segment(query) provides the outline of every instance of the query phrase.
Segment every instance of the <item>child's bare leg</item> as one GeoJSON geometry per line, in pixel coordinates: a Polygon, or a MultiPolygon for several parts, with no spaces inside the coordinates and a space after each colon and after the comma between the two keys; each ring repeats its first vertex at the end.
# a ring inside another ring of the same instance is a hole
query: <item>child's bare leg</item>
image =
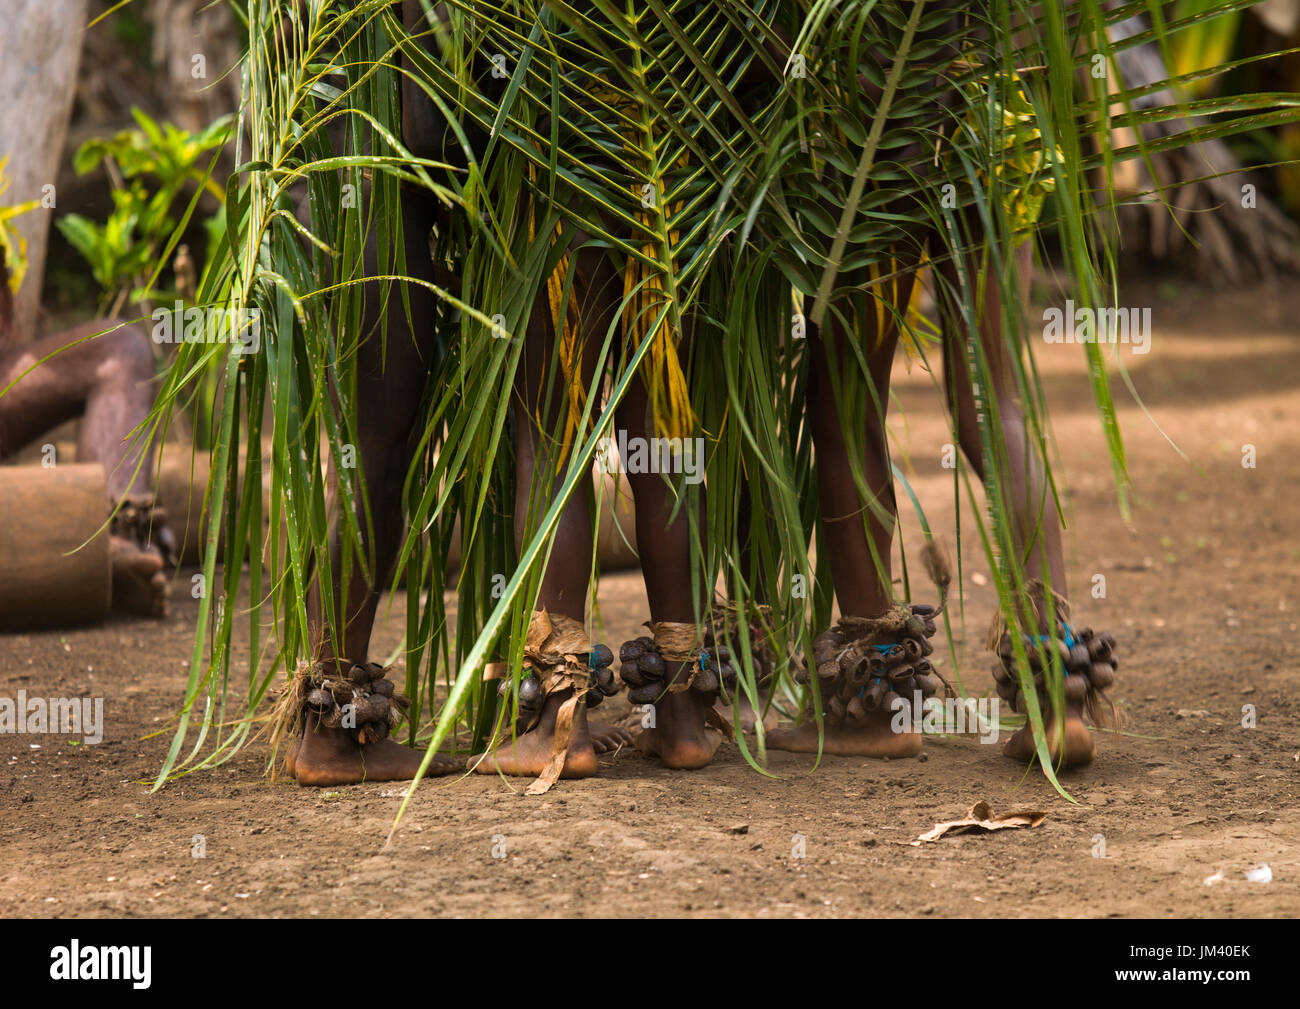
{"type": "MultiPolygon", "coordinates": [[[[1063,523],[1047,484],[1043,461],[1030,437],[1019,398],[1009,342],[1006,337],[1002,293],[995,276],[987,276],[984,283],[979,328],[980,344],[985,360],[1002,433],[1000,487],[1015,519],[1016,538],[1028,576],[1048,582],[1063,597],[1067,593],[1061,534],[1063,523]]],[[[979,478],[984,481],[985,471],[977,415],[977,406],[964,347],[966,334],[944,320],[944,375],[957,423],[958,437],[963,452],[979,478]]],[[[1016,250],[1015,261],[1023,301],[1027,296],[1033,248],[1027,243],[1016,250]]],[[[979,256],[970,256],[966,274],[973,282],[979,275],[979,256]]],[[[947,284],[957,284],[956,269],[949,263],[942,270],[947,284]]]]}
{"type": "MultiPolygon", "coordinates": [[[[397,291],[388,296],[386,312],[378,283],[366,286],[357,388],[357,456],[367,479],[373,538],[367,532],[367,520],[359,497],[355,503],[362,550],[367,552],[370,580],[354,558],[349,581],[343,584],[344,541],[335,460],[330,459],[330,564],[334,598],[342,613],[341,654],[328,634],[322,592],[315,582],[308,595],[308,615],[314,650],[312,666],[346,678],[354,665],[365,665],[380,595],[391,573],[403,534],[402,488],[413,452],[413,430],[428,371],[433,363],[432,320],[436,310],[433,292],[421,285],[408,285],[410,323],[397,291]]],[[[406,780],[414,777],[424,753],[385,737],[362,743],[351,728],[326,726],[316,714],[308,710],[302,740],[291,742],[284,769],[302,785],[323,786],[369,781],[406,780]]],[[[433,267],[427,248],[433,208],[414,192],[404,202],[403,225],[407,274],[432,282],[433,267]]],[[[379,273],[376,242],[372,239],[366,249],[366,275],[379,273]]],[[[463,762],[436,758],[428,773],[437,774],[463,767],[463,762]]]]}
{"type": "MultiPolygon", "coordinates": [[[[569,459],[560,457],[565,419],[568,410],[567,381],[559,372],[554,330],[547,298],[540,298],[530,318],[514,400],[516,466],[515,535],[521,549],[564,482],[569,459]]],[[[592,569],[594,527],[590,505],[590,487],[579,487],[561,513],[539,593],[537,608],[583,623],[592,569]]],[[[610,298],[621,282],[602,254],[578,252],[581,282],[574,286],[584,322],[581,344],[580,373],[571,379],[590,389],[605,334],[619,302],[610,298]]],[[[504,741],[493,751],[470,762],[477,772],[527,776],[540,776],[553,757],[557,721],[573,690],[567,689],[548,693],[533,727],[504,741]]],[[[624,729],[588,721],[585,702],[574,713],[561,777],[584,777],[597,773],[596,754],[631,742],[631,735],[624,729]]]]}
{"type": "MultiPolygon", "coordinates": [[[[111,508],[127,497],[151,498],[153,489],[155,445],[135,439],[134,431],[146,418],[155,398],[153,349],[147,331],[138,325],[103,319],[91,321],[0,357],[0,460],[68,420],[81,417],[77,456],[79,462],[99,462],[104,468],[111,508]]],[[[161,617],[166,615],[168,589],[163,556],[171,551],[171,533],[160,520],[138,536],[111,534],[114,606],[130,612],[161,617]]]]}
{"type": "MultiPolygon", "coordinates": [[[[653,623],[696,624],[696,601],[706,597],[691,555],[689,501],[684,501],[664,474],[641,472],[628,475],[635,503],[638,548],[653,623]]],[[[654,722],[637,736],[636,745],[643,752],[659,758],[666,766],[679,769],[696,769],[709,764],[721,741],[721,733],[705,721],[713,702],[695,689],[663,690],[654,703],[654,722]]],[[[616,412],[619,429],[626,431],[628,440],[656,438],[647,390],[638,375],[616,412]]],[[[665,689],[685,681],[694,663],[665,660],[663,682],[665,689]]]]}
{"type": "MultiPolygon", "coordinates": [[[[847,336],[838,325],[827,326],[828,334],[810,328],[811,376],[807,406],[814,442],[822,521],[830,568],[842,617],[878,618],[892,606],[891,549],[896,509],[885,431],[890,372],[897,341],[897,326],[891,317],[880,327],[873,302],[857,313],[862,334],[853,336],[867,349],[868,377],[863,382],[847,336]],[[855,397],[858,416],[866,418],[859,439],[851,439],[845,431],[844,409],[855,397]],[[869,498],[864,500],[852,473],[851,458],[858,451],[869,498]]],[[[922,743],[919,734],[891,729],[892,712],[883,706],[861,718],[826,725],[821,744],[824,752],[852,756],[900,757],[917,754],[922,743]]],[[[807,721],[797,726],[773,731],[767,738],[772,748],[815,753],[819,747],[818,725],[807,721]]],[[[897,305],[906,306],[910,297],[911,280],[899,284],[897,305]]]]}
{"type": "MultiPolygon", "coordinates": [[[[997,481],[1014,521],[1015,541],[1028,578],[1037,579],[1065,598],[1067,594],[1062,542],[1063,521],[1047,483],[1043,460],[1029,433],[1020,403],[1013,364],[1013,345],[1006,333],[1002,291],[991,268],[983,279],[979,323],[979,339],[1002,437],[997,460],[997,481]]],[[[987,469],[981,444],[975,392],[965,347],[966,332],[953,322],[953,312],[944,313],[944,376],[962,450],[977,476],[987,485],[987,469]]],[[[1094,742],[1083,720],[1083,699],[1067,700],[1062,732],[1057,729],[1050,704],[1045,707],[1051,756],[1057,760],[1064,750],[1064,764],[1088,763],[1094,756],[1094,742]]],[[[1022,315],[1027,300],[1033,249],[1028,242],[1014,253],[1022,315]]],[[[1013,735],[1003,748],[1007,755],[1027,761],[1034,755],[1032,734],[1028,725],[1013,735]]],[[[966,265],[968,283],[979,283],[981,262],[979,254],[971,254],[966,265]]],[[[946,284],[957,291],[958,276],[955,264],[948,263],[941,270],[946,284]]],[[[1045,607],[1040,605],[1036,634],[1052,634],[1045,607]]]]}

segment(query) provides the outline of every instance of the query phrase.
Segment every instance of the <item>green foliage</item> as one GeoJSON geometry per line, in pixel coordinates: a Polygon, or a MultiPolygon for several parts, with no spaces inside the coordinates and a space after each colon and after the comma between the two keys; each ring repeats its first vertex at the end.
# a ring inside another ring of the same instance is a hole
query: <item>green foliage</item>
{"type": "MultiPolygon", "coordinates": [[[[63,235],[86,260],[101,291],[101,310],[127,301],[136,302],[152,297],[153,267],[166,246],[169,250],[177,231],[176,204],[187,185],[208,193],[220,204],[225,193],[209,179],[214,154],[229,138],[232,117],[222,117],[199,132],[191,133],[168,123],[158,123],[136,107],[131,111],[140,129],[122,131],[110,138],[94,138],[85,142],[74,155],[74,167],[79,175],[92,172],[108,161],[111,167],[113,209],[102,225],[78,213],[65,213],[55,222],[63,235]]],[[[209,221],[224,220],[220,210],[209,221]]]]}

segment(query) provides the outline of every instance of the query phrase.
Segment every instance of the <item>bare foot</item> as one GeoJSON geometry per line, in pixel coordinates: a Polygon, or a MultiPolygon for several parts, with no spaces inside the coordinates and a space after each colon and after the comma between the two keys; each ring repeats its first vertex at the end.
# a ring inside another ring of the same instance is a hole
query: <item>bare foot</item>
{"type": "MultiPolygon", "coordinates": [[[[1062,734],[1059,730],[1050,707],[1044,710],[1049,752],[1054,767],[1075,767],[1090,764],[1095,756],[1095,745],[1092,735],[1082,718],[1082,704],[1067,702],[1064,720],[1064,754],[1062,758],[1062,734]]],[[[1003,746],[1004,755],[1028,764],[1036,755],[1031,725],[1026,724],[1009,738],[1003,746]]]]}
{"type": "Polygon", "coordinates": [[[632,745],[633,741],[633,735],[629,729],[601,722],[589,721],[588,730],[595,754],[607,753],[616,750],[621,746],[632,745]]]}
{"type": "Polygon", "coordinates": [[[638,750],[650,756],[658,757],[665,766],[676,769],[698,769],[710,763],[722,740],[721,732],[707,724],[705,716],[709,706],[697,691],[687,690],[676,693],[668,692],[654,704],[654,721],[636,737],[635,744],[638,750]]]}
{"type": "Polygon", "coordinates": [[[112,575],[112,602],[115,609],[135,615],[162,618],[167,616],[169,587],[162,556],[156,546],[143,547],[129,538],[113,535],[110,538],[110,556],[112,575]]]}
{"type": "MultiPolygon", "coordinates": [[[[883,706],[870,713],[861,722],[826,725],[821,747],[822,752],[833,755],[884,758],[915,757],[922,750],[922,736],[914,731],[895,732],[892,726],[893,714],[883,706]]],[[[766,739],[768,748],[795,752],[816,753],[819,748],[818,728],[814,722],[806,722],[796,726],[780,728],[768,733],[766,739]]]]}
{"type": "MultiPolygon", "coordinates": [[[[423,751],[401,745],[391,739],[360,745],[349,730],[322,727],[315,712],[308,712],[306,730],[284,759],[285,771],[301,785],[317,787],[368,782],[407,780],[413,779],[424,757],[423,751]]],[[[465,770],[463,759],[435,755],[425,776],[440,776],[465,770]]]]}
{"type": "MultiPolygon", "coordinates": [[[[511,776],[537,777],[543,773],[552,758],[556,720],[561,706],[572,694],[571,690],[555,692],[547,697],[537,724],[529,731],[516,737],[505,739],[495,750],[471,757],[469,767],[479,773],[499,773],[511,776]]],[[[581,778],[593,775],[597,772],[596,751],[588,727],[585,704],[579,704],[575,712],[560,778],[581,778]]]]}

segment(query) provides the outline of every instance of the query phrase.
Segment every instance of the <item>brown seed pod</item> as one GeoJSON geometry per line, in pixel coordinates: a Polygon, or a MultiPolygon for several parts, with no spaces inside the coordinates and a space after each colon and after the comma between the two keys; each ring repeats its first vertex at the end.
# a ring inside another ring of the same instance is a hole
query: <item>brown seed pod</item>
{"type": "Polygon", "coordinates": [[[613,660],[613,654],[610,648],[603,643],[599,643],[591,649],[589,660],[591,665],[598,668],[606,667],[612,664],[613,660]]]}
{"type": "Polygon", "coordinates": [[[818,678],[823,681],[827,681],[836,677],[839,673],[840,668],[838,662],[831,660],[818,666],[817,671],[818,678]]]}
{"type": "Polygon", "coordinates": [[[367,721],[387,723],[390,709],[390,703],[387,697],[379,694],[372,694],[367,700],[370,717],[367,721]]]}
{"type": "Polygon", "coordinates": [[[628,699],[633,704],[641,705],[654,703],[660,696],[662,689],[660,684],[655,680],[644,685],[630,689],[628,693],[628,699]]]}
{"type": "Polygon", "coordinates": [[[644,649],[637,640],[626,641],[621,647],[619,654],[620,662],[625,663],[635,661],[644,653],[644,649]]]}
{"type": "Polygon", "coordinates": [[[999,697],[1006,701],[1014,706],[1015,698],[1018,692],[1017,686],[1013,682],[1009,681],[1001,681],[996,684],[996,691],[999,697]]]}
{"type": "Polygon", "coordinates": [[[921,658],[926,654],[923,650],[921,642],[926,640],[922,637],[908,637],[901,642],[906,658],[910,660],[915,660],[921,658]]]}
{"type": "Polygon", "coordinates": [[[540,679],[534,675],[528,675],[521,679],[518,694],[520,706],[530,708],[539,706],[542,698],[542,687],[540,679]]]}
{"type": "Polygon", "coordinates": [[[719,680],[716,672],[711,669],[702,669],[696,674],[691,687],[700,693],[707,694],[717,693],[719,686],[719,680]]]}
{"type": "Polygon", "coordinates": [[[875,679],[866,689],[862,697],[864,710],[871,711],[879,707],[882,699],[889,689],[887,681],[880,679],[875,679]]]}
{"type": "Polygon", "coordinates": [[[849,700],[846,706],[846,713],[849,719],[855,722],[859,722],[863,720],[867,713],[862,702],[858,696],[854,695],[849,700]]]}
{"type": "Polygon", "coordinates": [[[349,679],[354,683],[361,686],[367,686],[372,678],[370,671],[366,666],[358,664],[353,666],[349,674],[349,679]]]}
{"type": "Polygon", "coordinates": [[[639,644],[644,652],[657,652],[657,646],[653,638],[648,636],[641,636],[634,640],[639,644]]]}
{"type": "Polygon", "coordinates": [[[1097,636],[1097,640],[1104,643],[1107,647],[1113,651],[1115,647],[1115,642],[1113,636],[1108,632],[1102,631],[1097,636]]]}
{"type": "Polygon", "coordinates": [[[941,681],[937,677],[924,674],[918,674],[915,678],[916,688],[920,690],[924,698],[928,698],[939,693],[941,685],[941,681]]]}
{"type": "Polygon", "coordinates": [[[895,706],[896,702],[900,700],[900,695],[893,690],[889,690],[883,696],[880,703],[880,708],[888,712],[892,712],[896,710],[895,706]]]}
{"type": "Polygon", "coordinates": [[[620,674],[623,680],[631,687],[638,687],[644,685],[645,681],[645,677],[640,672],[638,660],[635,659],[626,661],[621,664],[620,674]]]}
{"type": "MultiPolygon", "coordinates": [[[[377,720],[371,703],[372,699],[367,697],[357,697],[353,703],[353,718],[355,727],[361,727],[373,721],[377,720]]],[[[384,715],[386,716],[386,709],[384,715]]]]}
{"type": "Polygon", "coordinates": [[[888,677],[891,682],[895,684],[899,684],[913,677],[915,673],[915,667],[910,663],[900,663],[889,668],[888,677]]]}
{"type": "Polygon", "coordinates": [[[1077,642],[1070,650],[1067,666],[1070,672],[1086,673],[1092,662],[1087,646],[1077,642]]]}
{"type": "Polygon", "coordinates": [[[721,682],[728,687],[734,684],[737,680],[737,674],[734,666],[730,663],[726,663],[719,667],[719,677],[721,682]]]}
{"type": "Polygon", "coordinates": [[[614,677],[612,669],[608,666],[598,666],[594,672],[593,678],[597,687],[607,696],[611,696],[618,692],[614,682],[614,677]]]}
{"type": "Polygon", "coordinates": [[[859,689],[866,684],[872,675],[870,664],[866,658],[860,658],[845,677],[845,682],[847,686],[855,690],[859,689]]]}
{"type": "Polygon", "coordinates": [[[341,706],[344,704],[351,703],[353,695],[352,689],[341,684],[338,684],[330,688],[330,690],[337,706],[341,706]]]}
{"type": "Polygon", "coordinates": [[[838,663],[840,673],[846,677],[850,676],[858,663],[862,657],[853,649],[848,649],[839,656],[838,663]]]}
{"type": "Polygon", "coordinates": [[[921,657],[923,658],[932,654],[935,648],[928,638],[918,639],[921,650],[921,657]]]}
{"type": "Polygon", "coordinates": [[[1108,660],[1111,654],[1111,648],[1099,637],[1095,637],[1088,642],[1088,648],[1090,656],[1093,662],[1104,662],[1108,660]]]}
{"type": "Polygon", "coordinates": [[[1114,670],[1109,663],[1094,663],[1091,667],[1088,678],[1095,689],[1104,690],[1112,686],[1115,680],[1114,670]]]}
{"type": "Polygon", "coordinates": [[[664,660],[658,652],[651,651],[645,653],[638,661],[639,669],[645,679],[661,680],[664,676],[665,670],[664,660]]]}
{"type": "Polygon", "coordinates": [[[936,608],[932,605],[926,604],[911,604],[910,607],[912,613],[922,617],[931,616],[936,612],[936,608]]]}
{"type": "Polygon", "coordinates": [[[1085,697],[1088,690],[1088,677],[1072,674],[1065,677],[1064,686],[1064,695],[1067,700],[1073,702],[1081,702],[1085,697]]]}
{"type": "Polygon", "coordinates": [[[1076,632],[1074,636],[1085,644],[1094,638],[1094,630],[1090,627],[1084,627],[1076,632]]]}
{"type": "Polygon", "coordinates": [[[814,649],[825,647],[834,650],[839,648],[843,642],[842,637],[836,632],[832,630],[827,630],[815,638],[813,642],[814,649]]]}
{"type": "Polygon", "coordinates": [[[322,688],[318,687],[308,692],[306,699],[306,704],[311,708],[319,712],[334,708],[334,700],[330,692],[322,688]]]}
{"type": "Polygon", "coordinates": [[[838,720],[843,720],[846,712],[846,707],[843,701],[837,696],[833,695],[829,699],[828,705],[831,716],[838,720]]]}
{"type": "Polygon", "coordinates": [[[1049,664],[1054,654],[1060,660],[1062,669],[1070,666],[1070,648],[1059,637],[1049,637],[1047,641],[1039,642],[1031,642],[1027,647],[1031,657],[1035,662],[1036,666],[1043,661],[1043,655],[1038,654],[1040,649],[1047,657],[1049,664]]]}
{"type": "Polygon", "coordinates": [[[391,699],[394,695],[395,691],[395,686],[392,681],[385,679],[372,682],[372,692],[386,697],[391,699]]]}
{"type": "Polygon", "coordinates": [[[999,661],[992,664],[992,674],[996,683],[1000,684],[1012,681],[1013,677],[1011,672],[1004,663],[999,661]]]}
{"type": "Polygon", "coordinates": [[[924,622],[926,637],[933,637],[937,632],[937,626],[934,620],[927,618],[924,622]]]}

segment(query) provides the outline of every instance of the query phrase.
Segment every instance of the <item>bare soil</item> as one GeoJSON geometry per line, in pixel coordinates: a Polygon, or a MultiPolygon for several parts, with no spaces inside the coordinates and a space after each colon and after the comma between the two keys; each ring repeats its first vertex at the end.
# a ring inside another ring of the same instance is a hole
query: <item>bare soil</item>
{"type": "MultiPolygon", "coordinates": [[[[403,789],[388,783],[314,791],[264,777],[265,754],[251,749],[226,766],[149,793],[169,737],[161,734],[181,699],[196,609],[187,570],[178,575],[172,616],[162,623],[116,620],[93,627],[0,637],[0,696],[103,696],[107,725],[102,744],[78,746],[59,736],[0,735],[0,915],[7,916],[1068,916],[1297,916],[1300,912],[1300,705],[1296,697],[1300,460],[1300,295],[1294,288],[1224,293],[1163,289],[1129,292],[1128,303],[1155,307],[1151,354],[1123,356],[1152,419],[1115,380],[1135,489],[1131,523],[1121,518],[1079,347],[1042,347],[1039,355],[1065,482],[1074,622],[1112,630],[1121,647],[1120,677],[1113,694],[1125,717],[1124,735],[1100,735],[1098,762],[1064,778],[1074,803],[973,737],[927,738],[922,759],[888,762],[770,753],[767,777],[754,772],[730,744],[705,771],[671,772],[628,750],[602,758],[600,776],[527,798],[524,781],[475,776],[424,782],[391,842],[384,846],[403,789]],[[1039,828],[949,838],[918,848],[903,843],[981,799],[998,810],[1044,809],[1049,815],[1039,828]],[[1249,883],[1242,872],[1265,862],[1273,882],[1249,883]],[[1096,573],[1106,576],[1106,598],[1089,594],[1096,573]],[[1245,444],[1255,445],[1256,467],[1242,467],[1245,444]],[[196,834],[205,837],[206,858],[192,857],[196,834]],[[1256,727],[1242,727],[1245,705],[1254,705],[1256,727]]],[[[951,473],[940,468],[941,446],[950,440],[930,375],[899,366],[896,447],[936,530],[954,525],[951,473]]],[[[963,537],[964,623],[958,623],[958,668],[973,690],[991,689],[983,639],[995,600],[974,535],[963,537]]],[[[638,573],[608,575],[600,589],[605,641],[634,636],[647,614],[638,573]]],[[[404,617],[398,605],[377,636],[381,656],[397,645],[404,617]]],[[[906,511],[901,524],[909,548],[920,544],[916,521],[906,511]]],[[[628,712],[621,696],[600,711],[628,712]]]]}

